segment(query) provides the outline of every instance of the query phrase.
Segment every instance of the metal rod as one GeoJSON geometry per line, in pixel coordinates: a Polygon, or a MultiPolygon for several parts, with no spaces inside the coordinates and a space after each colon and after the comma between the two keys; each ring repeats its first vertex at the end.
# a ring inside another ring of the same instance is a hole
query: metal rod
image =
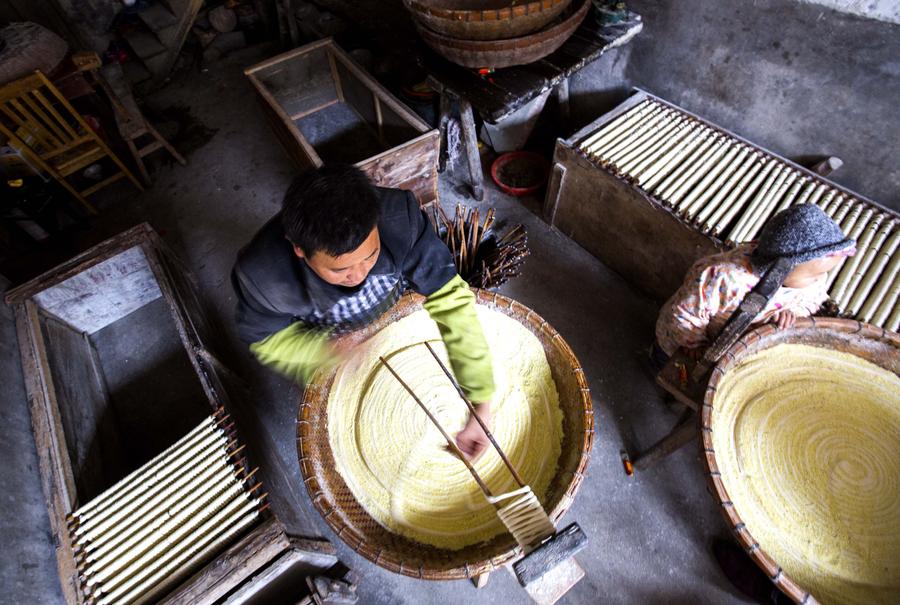
{"type": "Polygon", "coordinates": [[[425,405],[388,363],[384,357],[378,357],[382,363],[410,395],[425,413],[432,423],[436,426],[447,442],[454,454],[461,459],[483,492],[488,498],[493,497],[490,491],[479,476],[470,462],[459,449],[455,442],[447,433],[425,405]]]}
{"type": "Polygon", "coordinates": [[[513,476],[520,488],[526,485],[496,440],[487,426],[478,415],[474,406],[465,394],[453,375],[440,359],[429,342],[424,340],[425,345],[446,376],[451,382],[462,400],[463,400],[470,412],[484,432],[507,468],[513,476]]]}

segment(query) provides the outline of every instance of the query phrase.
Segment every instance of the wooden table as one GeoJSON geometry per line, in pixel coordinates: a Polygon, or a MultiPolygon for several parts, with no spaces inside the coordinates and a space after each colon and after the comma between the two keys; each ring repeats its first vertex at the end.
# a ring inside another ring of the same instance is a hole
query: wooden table
{"type": "Polygon", "coordinates": [[[543,59],[529,64],[501,69],[483,77],[477,71],[453,64],[429,50],[423,53],[422,64],[428,74],[428,83],[440,96],[440,114],[441,152],[439,164],[439,171],[445,170],[448,153],[446,132],[454,101],[459,105],[462,133],[461,144],[465,146],[474,199],[483,199],[483,177],[479,159],[473,109],[477,110],[485,122],[496,124],[551,88],[556,90],[564,121],[568,119],[568,78],[609,50],[627,43],[643,29],[639,14],[629,12],[629,18],[621,23],[600,25],[592,9],[576,32],[556,51],[543,59]]]}

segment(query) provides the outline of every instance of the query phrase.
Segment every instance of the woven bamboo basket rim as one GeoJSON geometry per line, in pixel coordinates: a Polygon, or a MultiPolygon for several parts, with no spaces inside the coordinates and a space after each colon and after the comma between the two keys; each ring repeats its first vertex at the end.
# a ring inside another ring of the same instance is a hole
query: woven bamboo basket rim
{"type": "Polygon", "coordinates": [[[573,0],[582,3],[576,8],[572,9],[570,13],[564,13],[558,22],[536,32],[512,38],[493,40],[469,40],[450,37],[431,30],[417,23],[417,28],[420,34],[430,45],[436,44],[442,47],[472,53],[496,53],[504,51],[522,51],[546,44],[553,44],[554,48],[547,53],[552,52],[566,41],[582,22],[591,6],[591,0],[573,0]]]}
{"type": "Polygon", "coordinates": [[[458,9],[446,8],[439,6],[440,2],[430,2],[426,0],[403,0],[410,10],[432,16],[455,21],[476,22],[486,22],[507,21],[519,17],[544,12],[552,9],[561,4],[567,4],[573,0],[536,0],[518,5],[511,0],[499,0],[493,3],[499,6],[477,9],[458,9]]]}
{"type": "MultiPolygon", "coordinates": [[[[329,442],[327,426],[328,395],[337,372],[336,368],[315,373],[306,388],[299,407],[297,425],[297,448],[302,478],[314,506],[334,532],[353,550],[377,565],[399,574],[427,580],[451,580],[471,578],[497,569],[522,553],[514,539],[505,532],[488,541],[453,551],[419,543],[385,529],[369,516],[352,494],[337,470],[329,442]]],[[[564,435],[558,470],[548,488],[545,506],[551,519],[556,524],[571,505],[583,481],[593,444],[594,422],[591,394],[580,363],[561,335],[533,310],[497,293],[475,290],[477,302],[517,320],[540,340],[549,359],[551,352],[564,360],[565,368],[551,366],[560,396],[560,406],[563,410],[564,435]],[[565,403],[558,376],[567,378],[573,397],[565,403]],[[565,431],[567,423],[577,427],[577,431],[565,431]],[[566,405],[577,413],[566,414],[566,405]],[[570,461],[563,469],[566,457],[570,461]]],[[[341,337],[343,344],[355,345],[364,341],[391,323],[423,308],[424,297],[408,293],[403,296],[393,308],[366,327],[341,337]]]]}
{"type": "Polygon", "coordinates": [[[732,531],[746,551],[776,586],[796,603],[803,605],[812,605],[820,603],[810,592],[799,585],[758,543],[734,506],[719,473],[712,437],[712,427],[715,396],[720,382],[730,369],[747,356],[780,344],[806,344],[814,346],[824,346],[859,356],[896,373],[900,372],[900,334],[855,320],[835,318],[799,318],[791,329],[779,330],[773,324],[766,324],[747,333],[730,348],[714,368],[707,386],[701,411],[701,445],[711,493],[721,507],[721,512],[732,531]],[[880,356],[884,351],[888,351],[888,359],[880,356]],[[872,349],[871,344],[877,345],[877,349],[872,349]]]}

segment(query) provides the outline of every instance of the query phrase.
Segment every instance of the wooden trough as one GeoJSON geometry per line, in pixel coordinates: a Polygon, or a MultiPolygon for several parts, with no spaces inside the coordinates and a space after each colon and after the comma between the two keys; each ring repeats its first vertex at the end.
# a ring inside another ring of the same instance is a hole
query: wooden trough
{"type": "MultiPolygon", "coordinates": [[[[196,296],[191,276],[148,225],[142,224],[106,241],[8,293],[5,301],[13,307],[43,490],[47,502],[63,593],[69,604],[85,603],[66,517],[173,444],[222,406],[229,410],[235,400],[235,380],[211,351],[213,330],[196,296]]],[[[166,594],[152,596],[152,603],[217,603],[236,590],[257,593],[252,576],[259,573],[273,561],[293,561],[306,570],[323,571],[337,562],[328,542],[298,540],[286,534],[280,522],[264,510],[256,521],[205,560],[174,571],[166,594]]]]}
{"type": "MultiPolygon", "coordinates": [[[[328,436],[328,396],[336,374],[336,369],[316,374],[306,389],[298,412],[298,452],[302,477],[314,505],[338,536],[356,552],[378,565],[396,573],[427,580],[450,580],[477,577],[495,570],[518,555],[520,551],[511,535],[503,533],[486,542],[451,551],[419,543],[389,531],[376,522],[362,507],[337,471],[328,436]]],[[[477,302],[518,321],[536,336],[543,345],[559,395],[563,418],[563,439],[557,474],[551,481],[543,504],[553,522],[557,522],[569,508],[584,478],[593,442],[593,413],[591,396],[579,362],[561,336],[543,319],[525,306],[498,294],[478,290],[477,302]]],[[[407,293],[390,311],[368,326],[343,337],[348,344],[360,344],[386,326],[422,308],[423,297],[407,293]]]]}
{"type": "Polygon", "coordinates": [[[412,190],[423,207],[437,199],[437,162],[439,147],[439,131],[431,128],[374,79],[330,39],[323,39],[277,56],[245,70],[257,93],[271,127],[292,160],[301,171],[317,168],[327,162],[345,162],[357,165],[379,186],[412,190]]]}

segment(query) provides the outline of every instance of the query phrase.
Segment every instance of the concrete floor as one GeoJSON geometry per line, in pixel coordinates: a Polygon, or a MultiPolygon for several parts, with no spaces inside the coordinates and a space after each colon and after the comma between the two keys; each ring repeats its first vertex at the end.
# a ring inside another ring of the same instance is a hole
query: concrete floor
{"type": "MultiPolygon", "coordinates": [[[[532,253],[521,276],[500,290],[536,310],[561,332],[579,357],[590,381],[596,415],[596,439],[587,478],[565,521],[578,521],[591,540],[579,559],[588,575],[562,603],[740,603],[708,553],[710,538],[728,533],[705,484],[696,448],[687,447],[651,470],[627,477],[618,458],[621,448],[646,447],[665,432],[677,417],[663,405],[643,365],[644,352],[652,337],[657,307],[581,248],[549,228],[524,204],[489,187],[484,205],[495,206],[500,219],[526,224],[532,253]]],[[[149,221],[180,254],[197,277],[203,299],[238,351],[232,316],[234,298],[227,278],[237,251],[276,210],[294,170],[266,124],[241,69],[274,53],[251,47],[216,64],[205,74],[191,74],[148,99],[156,109],[182,104],[214,134],[206,144],[189,154],[188,166],[156,166],[153,188],[138,196],[124,186],[111,195],[90,236],[98,240],[142,220],[149,221]]],[[[494,573],[485,589],[477,591],[468,582],[428,583],[389,573],[356,555],[334,536],[312,507],[300,482],[293,441],[298,389],[266,372],[239,353],[238,367],[254,384],[256,418],[277,446],[262,464],[281,467],[292,480],[269,488],[282,494],[276,512],[293,528],[332,538],[342,561],[361,575],[361,604],[526,603],[526,596],[509,573],[494,573]]],[[[0,309],[0,383],[0,408],[3,414],[0,450],[12,464],[0,466],[2,484],[17,488],[4,496],[0,521],[5,547],[1,554],[0,589],[9,603],[61,603],[39,483],[9,309],[0,309]]],[[[442,201],[448,208],[466,200],[450,177],[441,182],[442,201]]]]}

